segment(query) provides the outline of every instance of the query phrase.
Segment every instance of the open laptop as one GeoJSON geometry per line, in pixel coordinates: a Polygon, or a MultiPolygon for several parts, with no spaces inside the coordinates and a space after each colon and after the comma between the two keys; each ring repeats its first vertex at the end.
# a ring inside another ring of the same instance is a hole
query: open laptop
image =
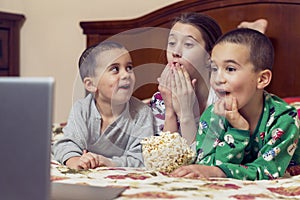
{"type": "Polygon", "coordinates": [[[53,101],[54,79],[49,77],[45,78],[21,77],[0,77],[0,155],[1,160],[0,171],[0,199],[11,200],[48,200],[50,195],[50,159],[52,115],[53,107],[53,101]]]}
{"type": "Polygon", "coordinates": [[[49,77],[45,78],[21,77],[0,77],[0,157],[1,161],[0,168],[0,200],[80,200],[87,199],[91,200],[102,199],[113,199],[120,195],[126,188],[103,187],[85,186],[50,182],[50,166],[51,144],[52,121],[53,105],[54,79],[49,77]]]}

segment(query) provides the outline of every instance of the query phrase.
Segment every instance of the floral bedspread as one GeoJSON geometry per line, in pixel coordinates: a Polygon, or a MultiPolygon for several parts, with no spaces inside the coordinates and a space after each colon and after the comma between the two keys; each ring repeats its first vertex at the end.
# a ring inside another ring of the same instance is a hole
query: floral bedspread
{"type": "Polygon", "coordinates": [[[283,178],[275,180],[255,181],[244,181],[226,178],[218,179],[191,179],[170,177],[159,172],[151,171],[141,168],[113,168],[103,167],[87,170],[72,170],[53,161],[51,164],[51,180],[57,182],[69,184],[79,184],[106,187],[104,186],[117,187],[125,187],[126,189],[117,199],[175,199],[280,199],[300,199],[300,175],[287,178],[283,178]]]}
{"type": "MultiPolygon", "coordinates": [[[[143,168],[114,168],[102,167],[94,169],[76,171],[63,166],[53,160],[51,163],[51,181],[69,184],[77,184],[106,187],[104,186],[117,187],[122,187],[126,190],[116,199],[120,200],[131,199],[202,199],[219,199],[246,200],[287,199],[300,199],[300,174],[300,167],[298,166],[287,170],[287,177],[274,180],[250,181],[225,178],[215,179],[190,179],[170,177],[162,173],[155,171],[150,171],[143,168]]],[[[53,142],[62,136],[62,127],[66,124],[53,124],[53,142]]],[[[296,106],[300,117],[300,104],[297,104],[296,106]]]]}

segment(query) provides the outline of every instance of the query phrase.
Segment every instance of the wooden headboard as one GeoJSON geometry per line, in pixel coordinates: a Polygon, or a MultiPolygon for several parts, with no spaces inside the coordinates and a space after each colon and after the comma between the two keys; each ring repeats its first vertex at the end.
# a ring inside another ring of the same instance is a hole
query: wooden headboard
{"type": "MultiPolygon", "coordinates": [[[[143,27],[152,27],[165,29],[170,27],[170,23],[174,17],[184,12],[201,12],[212,16],[220,25],[224,33],[235,28],[242,21],[252,21],[261,18],[267,19],[269,23],[266,34],[271,40],[275,49],[275,63],[273,69],[273,79],[267,90],[281,97],[300,96],[300,27],[299,23],[300,15],[300,0],[250,0],[191,0],[187,1],[182,1],[157,10],[141,17],[129,20],[97,21],[80,22],[83,32],[87,37],[87,46],[94,44],[109,38],[118,36],[118,38],[134,44],[143,44],[144,41],[150,41],[165,45],[167,37],[164,32],[159,34],[148,34],[144,37],[137,37],[152,28],[137,29],[143,27]],[[127,39],[127,35],[133,35],[133,39],[127,39]]],[[[156,80],[166,62],[164,49],[154,45],[143,48],[134,48],[130,51],[135,66],[143,66],[140,71],[145,73],[137,75],[137,82],[147,79],[144,85],[140,83],[133,95],[141,99],[150,97],[157,88],[156,80]],[[147,80],[150,76],[152,81],[147,80]]]]}

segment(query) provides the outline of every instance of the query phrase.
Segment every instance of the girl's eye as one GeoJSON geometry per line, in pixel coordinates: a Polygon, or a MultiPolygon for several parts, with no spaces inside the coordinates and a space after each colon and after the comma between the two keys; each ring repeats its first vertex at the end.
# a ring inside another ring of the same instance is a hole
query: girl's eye
{"type": "Polygon", "coordinates": [[[174,36],[170,36],[168,39],[168,43],[167,41],[168,46],[172,47],[176,45],[176,38],[175,40],[174,36]]]}
{"type": "Polygon", "coordinates": [[[186,42],[184,45],[188,48],[192,48],[194,45],[194,44],[190,42],[186,42]]]}
{"type": "Polygon", "coordinates": [[[173,41],[168,41],[168,46],[172,47],[175,46],[175,42],[173,41]]]}

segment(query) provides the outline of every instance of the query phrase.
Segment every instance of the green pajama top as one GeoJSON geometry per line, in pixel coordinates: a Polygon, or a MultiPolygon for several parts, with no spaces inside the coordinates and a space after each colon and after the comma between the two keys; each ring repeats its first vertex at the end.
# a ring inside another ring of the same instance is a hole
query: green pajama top
{"type": "Polygon", "coordinates": [[[218,166],[230,178],[246,180],[252,180],[273,179],[283,176],[290,162],[292,162],[300,164],[300,143],[298,143],[299,135],[299,121],[296,109],[286,103],[277,96],[264,92],[264,107],[255,131],[250,137],[250,131],[233,128],[226,119],[213,113],[213,105],[209,106],[202,115],[200,119],[198,132],[196,137],[197,153],[198,153],[196,163],[211,166],[218,166]]]}

